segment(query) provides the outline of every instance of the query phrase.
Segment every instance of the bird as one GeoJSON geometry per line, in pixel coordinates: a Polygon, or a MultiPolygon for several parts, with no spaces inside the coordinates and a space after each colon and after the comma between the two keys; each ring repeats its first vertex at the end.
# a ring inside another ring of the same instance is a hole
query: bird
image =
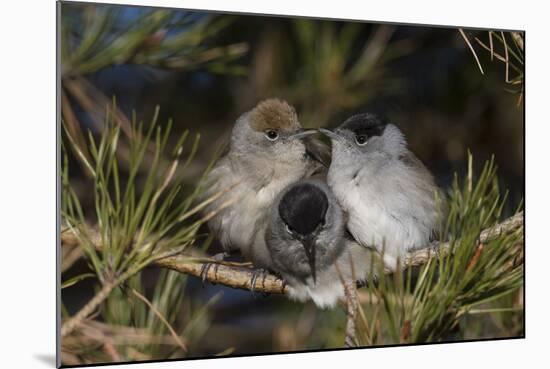
{"type": "Polygon", "coordinates": [[[385,266],[391,270],[396,270],[403,262],[407,252],[427,246],[437,233],[445,210],[445,199],[443,193],[436,185],[432,174],[408,148],[405,136],[397,126],[384,117],[373,113],[364,113],[351,116],[333,131],[321,127],[319,131],[329,137],[332,144],[332,158],[327,175],[327,183],[342,208],[348,215],[347,228],[358,244],[375,249],[382,254],[385,266]]]}
{"type": "Polygon", "coordinates": [[[273,271],[282,277],[288,287],[288,295],[291,299],[303,302],[311,300],[320,308],[333,308],[345,294],[344,283],[354,283],[365,280],[370,276],[371,264],[370,250],[362,246],[346,235],[346,216],[326,183],[318,178],[300,180],[290,185],[279,194],[272,208],[265,236],[266,245],[271,255],[273,271]]]}
{"type": "Polygon", "coordinates": [[[259,102],[253,109],[239,116],[233,127],[227,151],[215,164],[205,177],[206,189],[201,199],[208,204],[203,209],[203,214],[209,214],[208,227],[220,242],[226,255],[238,252],[260,269],[269,269],[272,263],[264,239],[268,215],[276,196],[287,186],[303,178],[307,178],[323,167],[323,156],[328,156],[322,152],[320,143],[308,144],[306,138],[318,131],[303,129],[294,108],[284,100],[273,98],[259,102]]]}

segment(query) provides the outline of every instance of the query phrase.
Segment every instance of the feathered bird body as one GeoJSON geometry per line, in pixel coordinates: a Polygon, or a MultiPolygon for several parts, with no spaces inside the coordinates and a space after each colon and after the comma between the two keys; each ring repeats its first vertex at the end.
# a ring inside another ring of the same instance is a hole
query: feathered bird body
{"type": "Polygon", "coordinates": [[[289,296],[293,299],[301,301],[313,300],[316,305],[323,308],[332,308],[344,295],[344,281],[353,283],[357,280],[367,280],[370,267],[371,251],[347,237],[345,231],[346,219],[336,199],[326,184],[318,179],[310,179],[297,182],[281,192],[273,206],[265,238],[273,261],[273,269],[282,276],[289,286],[289,296]]]}
{"type": "Polygon", "coordinates": [[[333,150],[332,161],[327,178],[328,183],[342,207],[349,214],[348,229],[356,241],[362,245],[376,248],[380,252],[384,251],[384,261],[388,267],[395,268],[399,258],[402,262],[406,252],[428,245],[432,236],[437,230],[442,208],[441,203],[442,199],[430,173],[418,159],[408,150],[404,136],[396,126],[381,121],[375,116],[365,115],[351,118],[332,134],[333,150]],[[363,135],[366,139],[360,138],[361,146],[354,141],[363,135]]]}
{"type": "Polygon", "coordinates": [[[339,300],[345,297],[344,283],[352,283],[369,280],[373,275],[371,271],[371,265],[372,251],[349,239],[345,239],[343,248],[337,259],[327,267],[318,271],[314,282],[312,277],[310,276],[305,279],[298,279],[287,273],[282,273],[283,278],[287,281],[289,290],[289,297],[294,300],[305,302],[311,299],[319,308],[333,308],[339,300]]]}
{"type": "Polygon", "coordinates": [[[237,154],[229,154],[221,160],[219,165],[209,174],[209,181],[213,182],[208,191],[207,196],[211,196],[225,189],[230,189],[207,207],[207,211],[217,211],[224,203],[231,202],[231,205],[224,208],[208,222],[210,228],[217,236],[226,251],[239,250],[248,259],[254,261],[257,265],[265,268],[270,267],[271,263],[263,238],[268,213],[275,198],[286,186],[303,178],[312,170],[314,165],[307,160],[300,164],[294,163],[286,165],[282,162],[266,162],[260,172],[253,166],[248,165],[247,160],[237,154]]]}
{"type": "Polygon", "coordinates": [[[207,177],[206,183],[207,189],[203,196],[205,200],[223,191],[223,194],[205,208],[204,213],[216,212],[215,216],[210,219],[208,223],[210,229],[217,237],[226,251],[238,250],[258,267],[270,268],[271,262],[265,243],[264,237],[269,210],[276,196],[288,185],[312,174],[321,165],[307,154],[306,146],[301,139],[295,138],[302,130],[293,108],[285,102],[279,100],[271,99],[261,103],[249,112],[242,115],[237,121],[233,129],[228,151],[216,164],[207,177]],[[267,135],[276,132],[278,138],[272,141],[267,135]]]}

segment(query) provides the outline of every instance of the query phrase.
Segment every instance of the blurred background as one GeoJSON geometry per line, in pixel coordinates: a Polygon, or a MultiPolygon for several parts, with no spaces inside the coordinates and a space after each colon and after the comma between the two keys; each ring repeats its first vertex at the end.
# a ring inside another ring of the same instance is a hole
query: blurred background
{"type": "MultiPolygon", "coordinates": [[[[479,166],[494,154],[502,187],[509,190],[508,215],[518,207],[524,195],[523,37],[522,33],[406,25],[397,25],[249,15],[229,15],[182,10],[164,10],[142,7],[96,5],[62,2],[60,20],[61,118],[77,144],[86,154],[88,131],[97,136],[104,130],[105,106],[116,100],[116,112],[124,127],[134,116],[137,121],[150,122],[156,106],[160,106],[160,125],[172,118],[174,138],[185,129],[202,136],[193,162],[180,177],[190,187],[198,180],[219,147],[226,142],[236,118],[266,97],[280,97],[295,106],[302,125],[309,127],[334,127],[353,114],[370,111],[384,114],[404,131],[411,149],[434,174],[439,185],[448,189],[456,172],[460,177],[466,170],[468,149],[479,166]]],[[[320,311],[312,304],[293,303],[280,296],[261,296],[242,291],[202,283],[198,279],[147,268],[138,277],[146,295],[167,293],[171,322],[187,339],[188,352],[184,354],[168,342],[145,346],[138,341],[120,346],[116,355],[89,342],[67,342],[62,355],[66,364],[123,360],[138,360],[330,348],[341,346],[345,321],[343,310],[320,311]]],[[[523,334],[522,315],[504,313],[466,317],[455,339],[507,337],[523,334]]],[[[111,295],[98,320],[116,327],[136,325],[132,317],[133,301],[122,291],[111,295]]],[[[94,281],[87,279],[61,290],[64,308],[71,315],[94,295],[94,281]]],[[[88,180],[75,155],[69,157],[71,181],[85,209],[94,207],[88,180]]],[[[67,280],[88,270],[87,261],[62,249],[62,280],[67,280]]],[[[127,332],[97,326],[113,336],[127,332]]],[[[209,252],[219,251],[214,241],[209,252]]],[[[119,160],[124,161],[123,147],[119,160]]]]}

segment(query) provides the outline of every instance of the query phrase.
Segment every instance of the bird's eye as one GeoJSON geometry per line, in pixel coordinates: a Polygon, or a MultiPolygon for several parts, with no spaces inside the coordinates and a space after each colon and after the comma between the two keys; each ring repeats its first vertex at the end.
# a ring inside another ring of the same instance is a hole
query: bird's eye
{"type": "Polygon", "coordinates": [[[360,146],[362,146],[366,144],[367,142],[367,136],[365,135],[356,135],[355,139],[357,144],[360,146]]]}
{"type": "Polygon", "coordinates": [[[268,130],[265,132],[265,136],[271,141],[274,141],[278,139],[279,135],[277,131],[275,130],[268,130]]]}
{"type": "Polygon", "coordinates": [[[290,234],[293,234],[294,232],[294,230],[287,224],[285,224],[286,231],[290,234]]]}

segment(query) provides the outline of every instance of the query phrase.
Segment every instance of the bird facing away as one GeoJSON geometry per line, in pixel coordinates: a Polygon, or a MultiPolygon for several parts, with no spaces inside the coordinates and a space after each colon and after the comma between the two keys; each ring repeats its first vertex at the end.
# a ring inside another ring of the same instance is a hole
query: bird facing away
{"type": "Polygon", "coordinates": [[[224,193],[204,209],[205,214],[217,213],[208,222],[210,230],[217,236],[226,252],[239,251],[257,267],[269,269],[271,265],[270,255],[265,245],[264,237],[269,211],[276,196],[289,184],[311,175],[322,166],[310,155],[302,138],[316,131],[303,131],[294,108],[284,101],[276,99],[269,99],[259,103],[255,108],[239,117],[233,128],[227,153],[221,157],[207,176],[206,181],[207,190],[203,196],[203,201],[220,193],[224,193]]]}
{"type": "Polygon", "coordinates": [[[273,262],[272,269],[281,275],[288,284],[290,297],[295,300],[304,301],[311,299],[319,308],[332,308],[340,298],[344,297],[343,281],[365,280],[371,265],[370,250],[345,237],[345,217],[336,199],[324,182],[314,179],[308,179],[292,184],[282,191],[272,207],[265,238],[273,262]]]}
{"type": "Polygon", "coordinates": [[[343,209],[348,215],[347,228],[360,245],[372,247],[383,253],[384,262],[388,268],[395,270],[398,260],[404,261],[405,252],[428,245],[434,232],[438,230],[444,199],[434,182],[432,175],[408,148],[404,135],[397,127],[379,116],[369,113],[352,116],[334,131],[319,129],[332,141],[332,160],[327,177],[328,184],[343,209]]]}

